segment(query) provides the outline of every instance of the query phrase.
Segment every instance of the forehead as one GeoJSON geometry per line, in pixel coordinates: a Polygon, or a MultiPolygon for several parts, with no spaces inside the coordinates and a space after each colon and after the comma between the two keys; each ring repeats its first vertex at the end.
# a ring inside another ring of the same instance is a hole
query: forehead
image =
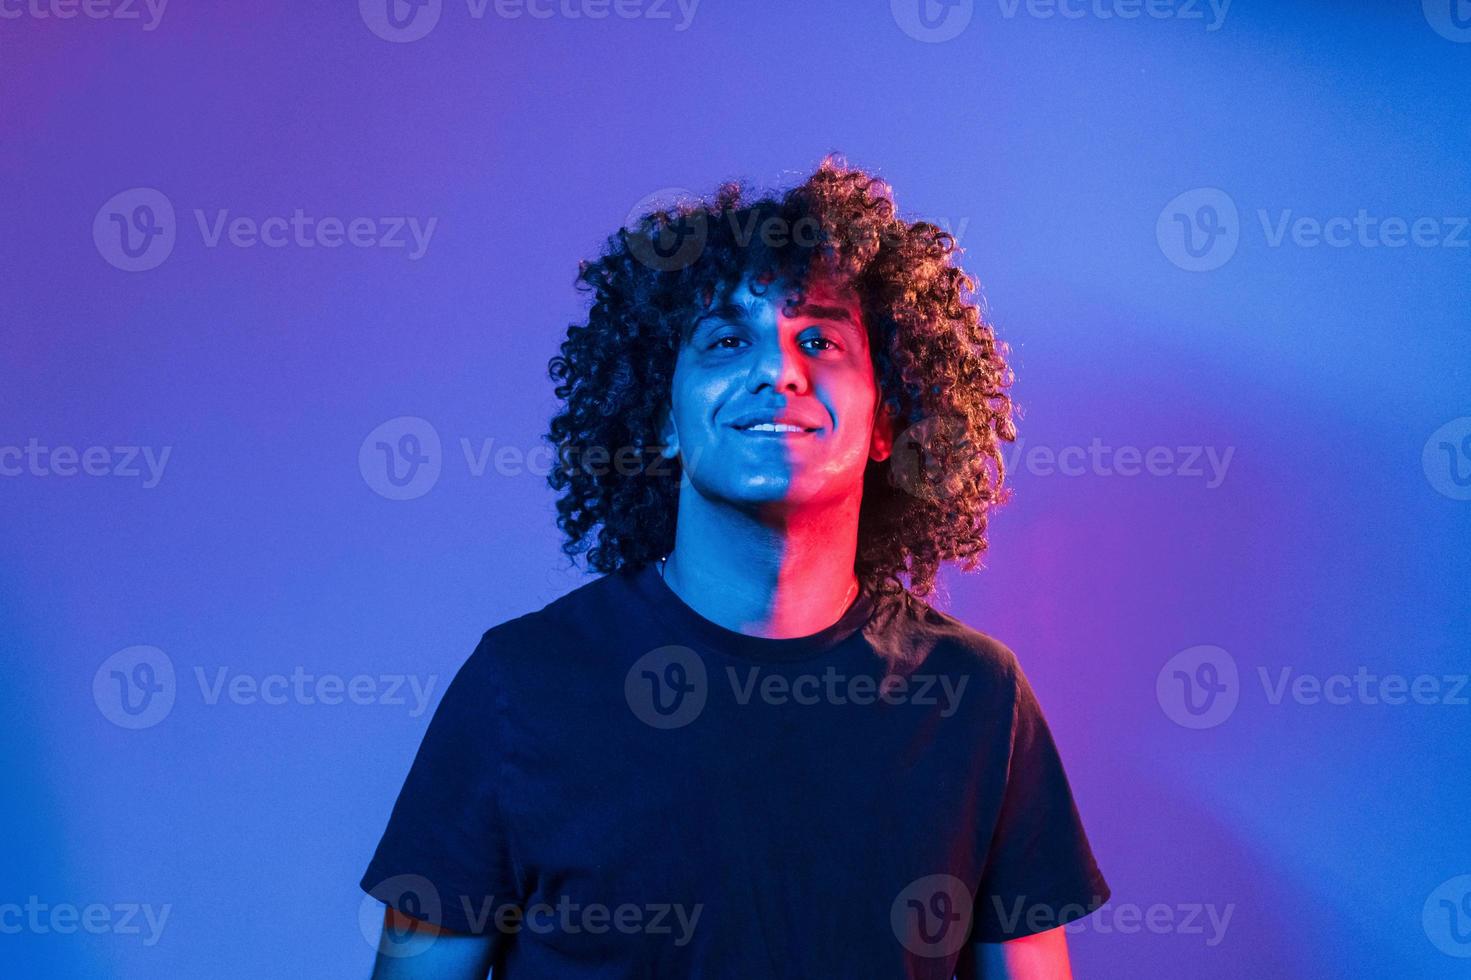
{"type": "Polygon", "coordinates": [[[786,281],[775,281],[763,287],[753,285],[751,277],[747,275],[731,289],[722,300],[712,307],[708,315],[719,316],[743,316],[754,318],[767,315],[829,320],[858,327],[862,325],[861,307],[857,296],[846,283],[822,276],[809,277],[800,293],[796,286],[786,281]]]}

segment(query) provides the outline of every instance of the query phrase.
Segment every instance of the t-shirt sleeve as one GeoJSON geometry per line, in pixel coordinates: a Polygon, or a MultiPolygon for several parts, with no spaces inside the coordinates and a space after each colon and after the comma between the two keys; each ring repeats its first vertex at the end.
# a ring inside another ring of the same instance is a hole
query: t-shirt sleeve
{"type": "Polygon", "coordinates": [[[1010,662],[1014,691],[1011,747],[1001,807],[973,906],[972,943],[999,943],[1054,928],[1090,914],[1109,899],[1111,892],[1094,859],[1056,745],[1031,685],[1012,655],[1010,662]]]}
{"type": "Polygon", "coordinates": [[[519,903],[515,871],[498,799],[500,761],[498,688],[493,679],[489,632],[453,677],[436,709],[391,812],[388,824],[360,884],[363,890],[406,915],[455,932],[484,934],[496,932],[496,910],[519,903]]]}

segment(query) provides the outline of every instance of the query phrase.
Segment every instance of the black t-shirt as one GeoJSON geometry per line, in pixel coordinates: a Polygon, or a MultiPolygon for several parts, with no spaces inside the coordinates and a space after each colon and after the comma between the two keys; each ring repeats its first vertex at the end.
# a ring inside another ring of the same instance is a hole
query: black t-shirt
{"type": "Polygon", "coordinates": [[[531,613],[488,630],[443,694],[361,886],[406,914],[449,930],[496,936],[495,977],[510,980],[604,978],[947,978],[973,970],[969,943],[999,943],[1063,924],[1095,911],[1111,894],[1090,850],[1057,750],[1033,691],[1008,647],[909,596],[858,596],[840,620],[819,633],[791,639],[760,639],[723,628],[687,607],[651,566],[605,575],[531,613]]]}

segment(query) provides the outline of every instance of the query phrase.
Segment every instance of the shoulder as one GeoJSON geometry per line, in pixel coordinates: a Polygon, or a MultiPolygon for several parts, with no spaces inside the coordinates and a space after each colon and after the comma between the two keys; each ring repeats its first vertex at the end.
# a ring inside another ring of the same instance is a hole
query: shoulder
{"type": "Polygon", "coordinates": [[[911,661],[923,661],[938,669],[976,675],[1004,690],[1015,691],[1023,676],[1020,661],[1012,648],[998,638],[930,605],[922,599],[906,592],[889,600],[876,638],[890,647],[899,658],[911,661]]]}
{"type": "Polygon", "coordinates": [[[626,569],[601,575],[576,587],[538,608],[492,626],[482,634],[481,644],[492,646],[509,642],[522,642],[551,634],[560,636],[616,614],[625,602],[630,574],[626,569]]]}
{"type": "Polygon", "coordinates": [[[559,650],[589,649],[595,647],[601,631],[618,619],[627,602],[627,572],[619,571],[601,575],[576,587],[539,607],[493,625],[484,631],[466,663],[466,668],[490,675],[526,660],[542,660],[559,650]]]}

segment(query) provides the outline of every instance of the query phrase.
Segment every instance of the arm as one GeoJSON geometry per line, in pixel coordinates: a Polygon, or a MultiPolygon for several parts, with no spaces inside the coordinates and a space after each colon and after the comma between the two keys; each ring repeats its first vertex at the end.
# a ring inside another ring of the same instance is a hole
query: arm
{"type": "Polygon", "coordinates": [[[371,980],[489,980],[495,934],[479,935],[446,931],[426,922],[407,917],[390,907],[386,907],[384,927],[380,940],[371,980]],[[423,950],[410,956],[402,956],[405,934],[411,934],[416,942],[424,943],[423,950]]]}
{"type": "MultiPolygon", "coordinates": [[[[1066,934],[1062,927],[1055,928],[998,944],[978,944],[974,947],[977,972],[975,980],[1072,980],[1066,934]]],[[[959,980],[971,980],[962,976],[959,980]]]]}
{"type": "MultiPolygon", "coordinates": [[[[374,980],[415,980],[444,977],[453,980],[483,980],[511,936],[487,919],[499,895],[503,905],[514,899],[518,885],[496,794],[500,764],[496,713],[485,709],[500,689],[491,648],[492,631],[487,631],[474,651],[456,673],[435,710],[392,811],[388,825],[359,886],[386,906],[373,973],[374,980]]],[[[371,918],[365,928],[371,938],[371,918]]]]}
{"type": "Polygon", "coordinates": [[[975,893],[971,934],[955,971],[959,980],[1072,980],[1065,925],[1103,908],[1112,893],[1095,862],[1056,745],[1035,694],[1014,656],[1008,655],[1014,685],[1013,720],[1005,786],[986,864],[975,893]]]}

